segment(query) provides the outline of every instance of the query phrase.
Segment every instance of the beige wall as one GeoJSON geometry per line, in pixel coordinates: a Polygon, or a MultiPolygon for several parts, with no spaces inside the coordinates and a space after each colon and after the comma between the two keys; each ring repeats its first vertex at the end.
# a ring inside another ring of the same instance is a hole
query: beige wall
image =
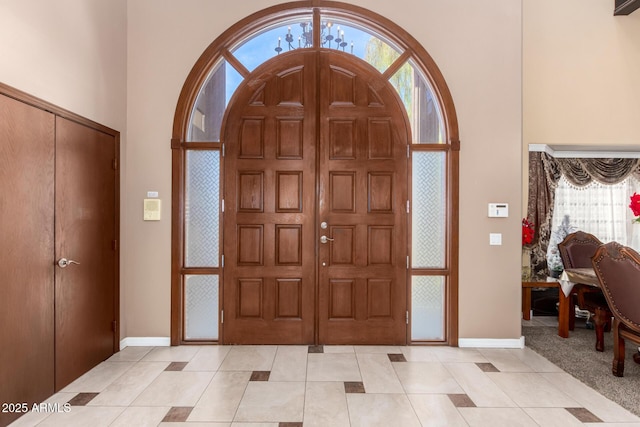
{"type": "MultiPolygon", "coordinates": [[[[520,338],[520,230],[522,183],[522,146],[529,143],[640,144],[640,130],[632,120],[640,116],[638,76],[640,69],[640,14],[613,18],[612,3],[600,0],[522,0],[491,0],[411,1],[356,0],[351,2],[383,15],[411,33],[434,57],[450,87],[458,114],[461,141],[460,220],[460,338],[520,338]],[[488,219],[486,211],[488,202],[509,202],[509,219],[488,219]],[[503,246],[488,246],[489,232],[503,233],[503,246]],[[522,39],[524,21],[524,83],[522,75],[523,47],[522,39]]],[[[217,2],[209,0],[111,0],[61,0],[54,2],[0,0],[0,81],[122,131],[122,337],[170,336],[170,254],[171,128],[178,95],[188,73],[200,54],[220,33],[246,15],[279,2],[266,0],[227,3],[223,14],[217,2]],[[158,191],[164,203],[162,222],[142,222],[142,199],[148,190],[158,191]]]]}

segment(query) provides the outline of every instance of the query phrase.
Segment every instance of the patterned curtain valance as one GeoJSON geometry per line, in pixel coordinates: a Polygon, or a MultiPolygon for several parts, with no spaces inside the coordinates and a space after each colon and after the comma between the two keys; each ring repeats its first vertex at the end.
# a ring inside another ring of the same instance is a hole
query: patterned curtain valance
{"type": "Polygon", "coordinates": [[[640,159],[630,158],[554,158],[543,152],[543,161],[548,164],[547,168],[551,170],[558,170],[568,181],[574,185],[582,187],[587,185],[594,180],[603,184],[615,184],[624,180],[630,175],[640,179],[640,159]]]}

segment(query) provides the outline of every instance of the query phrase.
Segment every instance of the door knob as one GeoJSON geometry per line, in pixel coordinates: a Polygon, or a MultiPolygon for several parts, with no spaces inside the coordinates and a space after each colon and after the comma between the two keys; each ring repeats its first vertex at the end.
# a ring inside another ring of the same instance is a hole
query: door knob
{"type": "Polygon", "coordinates": [[[320,242],[324,244],[325,244],[329,241],[334,241],[334,239],[332,238],[328,238],[328,237],[324,235],[320,237],[320,242]]]}
{"type": "Polygon", "coordinates": [[[65,268],[70,265],[72,264],[76,264],[79,265],[80,263],[74,260],[63,258],[62,258],[58,260],[57,265],[61,268],[65,268]]]}

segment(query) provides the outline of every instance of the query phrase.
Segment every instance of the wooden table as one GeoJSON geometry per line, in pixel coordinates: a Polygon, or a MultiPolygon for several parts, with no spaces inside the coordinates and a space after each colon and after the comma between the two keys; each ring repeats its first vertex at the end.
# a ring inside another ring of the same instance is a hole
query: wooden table
{"type": "Polygon", "coordinates": [[[531,320],[531,296],[532,288],[555,288],[559,287],[559,283],[554,279],[553,281],[522,281],[522,315],[524,320],[531,320]]]}
{"type": "Polygon", "coordinates": [[[593,268],[575,268],[571,269],[565,269],[563,276],[560,280],[561,291],[559,293],[558,322],[558,334],[560,337],[569,338],[569,330],[573,330],[574,326],[573,323],[575,316],[570,316],[570,310],[576,308],[572,303],[572,298],[571,291],[574,284],[581,284],[591,286],[599,287],[599,282],[593,268]]]}

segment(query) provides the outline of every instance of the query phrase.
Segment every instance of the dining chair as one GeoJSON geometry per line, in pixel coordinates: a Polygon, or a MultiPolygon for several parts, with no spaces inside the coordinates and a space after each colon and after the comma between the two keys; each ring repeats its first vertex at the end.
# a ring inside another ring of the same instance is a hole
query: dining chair
{"type": "MultiPolygon", "coordinates": [[[[614,344],[614,356],[612,366],[612,374],[622,378],[624,371],[625,345],[625,338],[640,345],[640,283],[640,254],[631,248],[622,245],[616,242],[610,242],[600,247],[592,259],[592,265],[601,285],[606,299],[613,314],[613,323],[612,327],[614,344]]],[[[634,355],[634,360],[640,364],[640,358],[634,355]]]]}
{"type": "MultiPolygon", "coordinates": [[[[572,290],[572,298],[581,310],[585,310],[589,312],[595,326],[596,338],[595,347],[597,351],[604,351],[604,330],[611,330],[611,319],[612,315],[602,291],[596,287],[577,283],[572,290]]],[[[580,230],[567,235],[563,241],[557,245],[565,269],[572,268],[592,268],[592,257],[602,244],[600,240],[592,234],[580,230]]],[[[570,310],[569,329],[573,331],[575,322],[575,310],[570,310]]]]}

